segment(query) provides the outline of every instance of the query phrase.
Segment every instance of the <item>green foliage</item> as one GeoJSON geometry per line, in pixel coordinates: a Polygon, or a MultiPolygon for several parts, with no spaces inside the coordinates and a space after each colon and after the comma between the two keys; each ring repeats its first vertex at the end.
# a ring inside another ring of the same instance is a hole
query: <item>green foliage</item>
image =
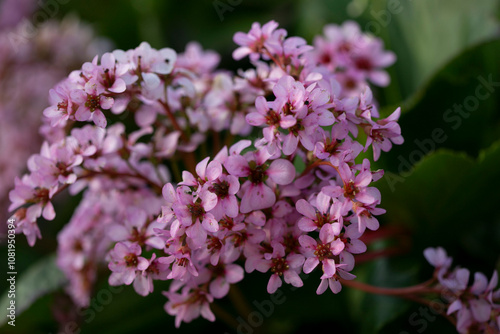
{"type": "MultiPolygon", "coordinates": [[[[66,281],[66,277],[56,265],[56,255],[50,255],[36,262],[20,275],[15,277],[15,296],[9,296],[9,290],[5,291],[0,299],[0,309],[5,310],[10,304],[11,300],[15,301],[16,313],[17,317],[30,306],[35,301],[39,298],[60,288],[66,281]]],[[[5,324],[9,319],[3,316],[0,320],[0,325],[5,324]]]]}

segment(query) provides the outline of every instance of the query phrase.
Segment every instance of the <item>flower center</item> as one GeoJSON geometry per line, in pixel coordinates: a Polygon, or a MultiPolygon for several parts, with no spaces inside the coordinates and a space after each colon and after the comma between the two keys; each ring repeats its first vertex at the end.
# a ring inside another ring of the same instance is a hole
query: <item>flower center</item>
{"type": "Polygon", "coordinates": [[[193,219],[196,219],[202,217],[205,213],[205,211],[202,206],[201,203],[195,203],[191,204],[188,204],[187,206],[188,210],[192,215],[193,219]]]}
{"type": "Polygon", "coordinates": [[[137,256],[131,252],[124,257],[124,259],[126,263],[127,267],[133,267],[137,266],[138,262],[137,260],[137,256]]]}
{"type": "Polygon", "coordinates": [[[58,110],[65,111],[67,111],[68,103],[65,101],[61,101],[63,102],[59,102],[57,105],[58,110]]]}
{"type": "Polygon", "coordinates": [[[100,107],[99,98],[98,96],[94,95],[88,95],[87,100],[85,103],[85,107],[89,108],[91,112],[93,112],[100,107]]]}
{"type": "Polygon", "coordinates": [[[337,152],[337,149],[338,145],[342,142],[339,139],[331,141],[330,138],[327,138],[325,144],[325,152],[327,152],[331,154],[333,154],[337,152]]]}
{"type": "Polygon", "coordinates": [[[266,116],[266,124],[270,125],[271,126],[275,125],[279,125],[280,119],[280,118],[279,114],[275,111],[271,109],[270,109],[268,113],[268,116],[266,116]]]}
{"type": "Polygon", "coordinates": [[[267,176],[265,172],[267,168],[266,166],[262,165],[257,165],[255,161],[250,161],[249,165],[250,169],[249,181],[250,180],[253,184],[259,184],[265,181],[266,177],[267,176]]]}
{"type": "Polygon", "coordinates": [[[344,195],[346,198],[353,199],[355,196],[359,191],[359,190],[355,185],[353,180],[350,180],[344,187],[344,195]]]}
{"type": "Polygon", "coordinates": [[[332,256],[332,253],[331,253],[329,244],[319,244],[316,248],[314,255],[316,255],[319,261],[323,261],[323,260],[332,256]]]}
{"type": "Polygon", "coordinates": [[[217,198],[223,199],[227,197],[229,193],[229,183],[226,181],[221,181],[223,182],[215,183],[208,189],[208,190],[214,193],[219,197],[217,198]]]}
{"type": "Polygon", "coordinates": [[[372,69],[373,66],[372,65],[369,59],[368,59],[364,57],[359,57],[361,58],[356,59],[355,63],[357,68],[359,69],[368,71],[372,69]]]}
{"type": "Polygon", "coordinates": [[[271,272],[280,276],[282,276],[285,271],[289,269],[289,266],[287,262],[284,258],[279,258],[277,259],[272,259],[272,262],[273,264],[271,268],[271,272]]]}

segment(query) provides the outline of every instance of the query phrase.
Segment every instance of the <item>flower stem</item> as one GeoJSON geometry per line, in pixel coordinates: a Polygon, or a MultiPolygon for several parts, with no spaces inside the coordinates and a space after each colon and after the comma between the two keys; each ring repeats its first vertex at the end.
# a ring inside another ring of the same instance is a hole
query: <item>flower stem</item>
{"type": "Polygon", "coordinates": [[[171,112],[170,108],[167,103],[164,102],[160,100],[157,101],[163,106],[163,107],[174,128],[176,130],[180,132],[180,136],[183,141],[187,143],[189,142],[189,138],[188,137],[182,128],[181,128],[172,112],[171,112]]]}
{"type": "Polygon", "coordinates": [[[249,314],[252,312],[252,308],[246,299],[240,288],[235,284],[232,284],[229,291],[229,298],[241,317],[244,319],[248,319],[249,314]]]}
{"type": "Polygon", "coordinates": [[[238,323],[235,318],[224,309],[214,302],[215,303],[211,303],[210,307],[216,318],[222,320],[227,325],[234,330],[237,330],[239,324],[238,323]]]}
{"type": "Polygon", "coordinates": [[[430,288],[428,286],[434,282],[434,278],[422,283],[413,286],[401,288],[390,288],[378,287],[363,283],[358,281],[350,280],[346,280],[341,278],[340,280],[341,284],[360,290],[374,294],[385,295],[399,296],[403,297],[405,295],[425,293],[438,293],[441,291],[438,289],[430,288]]]}

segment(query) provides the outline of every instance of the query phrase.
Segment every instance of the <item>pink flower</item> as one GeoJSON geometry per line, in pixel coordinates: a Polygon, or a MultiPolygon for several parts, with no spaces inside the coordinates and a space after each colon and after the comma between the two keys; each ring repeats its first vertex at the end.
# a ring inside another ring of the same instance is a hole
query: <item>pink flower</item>
{"type": "Polygon", "coordinates": [[[371,204],[380,203],[381,196],[379,190],[374,187],[367,187],[372,181],[372,173],[368,170],[361,171],[356,176],[354,171],[346,164],[342,164],[339,168],[340,176],[344,187],[336,186],[326,186],[322,188],[322,192],[333,198],[339,198],[343,197],[351,201],[358,201],[365,204],[371,204]]]}
{"type": "Polygon", "coordinates": [[[291,254],[285,257],[285,247],[280,243],[273,243],[273,253],[265,253],[265,259],[261,259],[255,268],[259,271],[264,273],[271,269],[272,274],[268,283],[267,288],[268,293],[272,294],[282,285],[281,276],[283,276],[285,282],[297,287],[303,286],[303,282],[299,276],[300,269],[304,263],[304,256],[300,254],[291,254]]]}
{"type": "Polygon", "coordinates": [[[171,271],[166,278],[182,281],[186,281],[191,277],[198,277],[198,271],[194,265],[191,256],[191,249],[186,245],[181,245],[179,238],[173,238],[167,242],[167,246],[166,253],[171,255],[167,257],[169,263],[172,263],[171,271]]]}
{"type": "Polygon", "coordinates": [[[362,233],[365,231],[365,227],[373,231],[378,229],[380,225],[378,221],[373,215],[379,215],[385,213],[385,210],[380,208],[376,208],[374,203],[369,205],[358,202],[354,202],[352,208],[357,218],[359,232],[362,233]]]}
{"type": "Polygon", "coordinates": [[[64,126],[69,119],[73,119],[75,111],[73,107],[73,103],[70,97],[71,85],[68,79],[49,91],[49,99],[52,106],[45,108],[43,112],[44,116],[50,119],[50,124],[52,127],[59,126],[64,126]]]}
{"type": "Polygon", "coordinates": [[[204,51],[199,43],[195,42],[189,42],[186,46],[185,52],[178,55],[176,66],[187,69],[195,73],[203,74],[212,72],[218,64],[220,60],[220,56],[215,51],[209,50],[204,51]]]}
{"type": "Polygon", "coordinates": [[[85,121],[92,120],[98,126],[102,128],[106,127],[107,122],[102,110],[110,109],[113,105],[114,101],[113,98],[106,96],[105,93],[104,88],[94,80],[89,80],[85,85],[84,90],[78,89],[71,91],[71,98],[73,102],[79,105],[78,109],[76,110],[75,117],[77,121],[85,121]]]}
{"type": "Polygon", "coordinates": [[[313,271],[320,262],[322,263],[323,274],[321,278],[331,278],[336,272],[336,265],[334,256],[338,256],[345,246],[341,239],[337,237],[340,235],[341,227],[337,222],[336,224],[330,224],[326,225],[321,229],[319,234],[320,242],[318,242],[308,235],[303,235],[299,237],[300,244],[305,250],[304,254],[306,258],[304,265],[304,273],[308,274],[313,271]]]}
{"type": "Polygon", "coordinates": [[[214,193],[207,194],[203,197],[196,197],[187,186],[181,186],[177,188],[177,196],[178,202],[174,203],[172,207],[178,220],[186,229],[186,233],[193,241],[196,245],[200,246],[206,241],[207,232],[214,232],[218,231],[219,227],[218,223],[214,216],[209,211],[214,208],[217,203],[217,197],[214,193]]]}
{"type": "Polygon", "coordinates": [[[129,208],[127,211],[125,221],[119,224],[117,223],[111,225],[107,228],[107,232],[111,240],[116,241],[129,241],[133,243],[136,243],[141,246],[146,245],[158,249],[163,249],[165,242],[158,236],[154,232],[155,229],[161,229],[165,227],[166,223],[158,222],[157,221],[149,222],[146,212],[139,208],[129,208]]]}
{"type": "Polygon", "coordinates": [[[445,250],[441,247],[436,247],[438,248],[426,248],[423,253],[428,262],[437,269],[439,270],[444,269],[446,272],[450,267],[452,262],[452,258],[447,256],[447,254],[445,250]]]}
{"type": "Polygon", "coordinates": [[[82,155],[75,154],[75,152],[68,142],[72,142],[69,139],[66,145],[54,144],[49,146],[47,142],[43,142],[40,154],[36,154],[31,157],[28,162],[28,167],[32,173],[38,174],[45,182],[54,184],[58,182],[62,184],[73,184],[77,179],[74,168],[82,163],[83,159],[82,155]]]}
{"type": "Polygon", "coordinates": [[[225,215],[232,218],[236,218],[239,213],[239,207],[238,200],[236,196],[240,188],[240,184],[237,177],[231,175],[227,175],[223,174],[218,177],[218,179],[212,182],[207,188],[208,191],[217,195],[217,205],[210,211],[218,221],[225,215]]]}
{"type": "Polygon", "coordinates": [[[266,139],[269,151],[272,155],[275,153],[277,148],[280,148],[279,128],[286,129],[296,124],[296,118],[292,115],[286,115],[283,113],[283,109],[275,110],[269,106],[275,103],[267,102],[263,96],[259,96],[255,101],[256,111],[247,114],[246,120],[250,125],[255,126],[265,125],[267,126],[263,129],[264,139],[266,139]]]}
{"type": "Polygon", "coordinates": [[[374,123],[370,130],[365,147],[365,151],[371,144],[373,149],[374,158],[375,162],[379,158],[380,154],[380,150],[385,152],[389,151],[392,147],[392,143],[399,145],[403,143],[404,139],[401,135],[401,130],[399,125],[396,121],[399,119],[400,113],[400,108],[398,107],[390,116],[385,119],[377,121],[378,122],[374,123]]]}
{"type": "Polygon", "coordinates": [[[153,254],[150,260],[148,260],[148,265],[146,269],[143,269],[141,273],[137,275],[134,281],[133,286],[135,291],[141,296],[145,296],[154,291],[153,280],[167,280],[167,277],[170,271],[169,268],[171,263],[169,259],[165,257],[156,258],[156,254],[153,254]]]}
{"type": "Polygon", "coordinates": [[[233,39],[236,44],[241,45],[233,53],[233,58],[238,61],[248,55],[252,61],[256,61],[260,58],[260,54],[266,43],[278,26],[279,25],[275,21],[271,21],[261,26],[258,22],[253,23],[251,28],[248,34],[242,32],[238,32],[234,35],[233,39]]]}
{"type": "Polygon", "coordinates": [[[298,222],[298,227],[305,232],[309,232],[322,229],[326,225],[338,224],[340,227],[343,223],[343,215],[347,215],[348,209],[343,202],[335,201],[331,205],[331,197],[322,192],[320,192],[312,203],[310,203],[303,199],[299,199],[295,205],[297,211],[303,215],[298,222]]]}
{"type": "Polygon", "coordinates": [[[215,321],[215,316],[210,309],[209,304],[213,302],[213,297],[205,291],[201,289],[196,289],[192,290],[187,286],[182,289],[181,294],[171,291],[162,293],[169,299],[165,306],[165,310],[168,314],[176,316],[175,323],[176,328],[179,328],[182,321],[189,322],[197,318],[201,315],[206,319],[210,321],[215,321]]]}
{"type": "Polygon", "coordinates": [[[274,192],[266,183],[269,179],[275,183],[281,185],[286,185],[291,183],[295,177],[295,168],[291,162],[287,160],[281,159],[274,160],[269,164],[265,162],[271,157],[266,149],[258,149],[256,152],[250,152],[245,157],[238,155],[232,155],[228,157],[224,164],[229,173],[237,177],[246,177],[249,179],[244,182],[240,190],[241,196],[240,212],[244,213],[248,213],[254,210],[259,210],[270,207],[276,202],[276,196],[274,192]]]}
{"type": "Polygon", "coordinates": [[[242,280],[244,276],[244,271],[242,267],[233,263],[238,258],[240,254],[233,249],[232,251],[228,252],[221,257],[221,261],[211,270],[216,277],[210,282],[209,291],[212,296],[216,298],[222,298],[227,295],[229,291],[230,285],[238,282],[242,280]]]}
{"type": "Polygon", "coordinates": [[[119,285],[123,284],[130,285],[136,277],[136,271],[141,271],[146,269],[149,265],[149,260],[139,256],[142,251],[139,245],[135,243],[118,242],[109,254],[111,260],[108,265],[108,266],[112,273],[109,278],[109,285],[119,285]]]}
{"type": "Polygon", "coordinates": [[[53,220],[55,217],[55,211],[51,201],[58,188],[57,186],[51,187],[46,187],[43,183],[44,181],[36,175],[24,175],[22,179],[16,177],[15,182],[15,188],[9,192],[9,197],[11,204],[9,207],[9,212],[27,203],[33,203],[29,212],[34,214],[28,214],[27,216],[31,221],[34,216],[38,217],[42,216],[47,220],[53,220]]]}
{"type": "Polygon", "coordinates": [[[13,216],[16,220],[15,227],[16,225],[16,233],[22,232],[26,236],[29,246],[33,247],[37,239],[41,239],[41,233],[38,226],[36,222],[41,215],[39,206],[33,205],[28,208],[21,208],[16,211],[13,216]]]}

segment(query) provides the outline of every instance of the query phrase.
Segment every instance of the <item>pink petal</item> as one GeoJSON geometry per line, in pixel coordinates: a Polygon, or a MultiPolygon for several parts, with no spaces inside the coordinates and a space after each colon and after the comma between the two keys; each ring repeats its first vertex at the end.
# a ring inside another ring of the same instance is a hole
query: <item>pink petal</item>
{"type": "Polygon", "coordinates": [[[42,214],[45,219],[50,221],[54,219],[56,215],[54,208],[51,202],[47,202],[43,210],[42,214]]]}
{"type": "Polygon", "coordinates": [[[105,128],[107,124],[106,118],[100,109],[96,109],[92,115],[92,120],[93,120],[95,124],[101,128],[105,128]]]}
{"type": "MultiPolygon", "coordinates": [[[[327,213],[331,203],[331,197],[322,192],[321,192],[317,195],[316,200],[316,206],[321,213],[323,214],[327,213]]],[[[309,217],[312,218],[314,217],[309,217]]]]}
{"type": "Polygon", "coordinates": [[[314,270],[319,263],[319,259],[318,261],[317,257],[310,257],[305,260],[303,270],[304,273],[308,274],[314,270]]]}
{"type": "Polygon", "coordinates": [[[201,307],[200,312],[203,317],[208,320],[212,322],[214,322],[216,318],[215,317],[215,316],[211,310],[208,303],[204,303],[201,307]]]}
{"type": "Polygon", "coordinates": [[[342,287],[341,283],[339,281],[332,279],[328,279],[329,286],[332,292],[335,294],[339,293],[341,291],[342,287]]]}
{"type": "Polygon", "coordinates": [[[211,214],[206,214],[204,219],[203,220],[202,224],[206,231],[211,232],[213,233],[218,231],[219,229],[219,225],[217,221],[211,214]]]}
{"type": "Polygon", "coordinates": [[[127,240],[129,236],[129,232],[128,231],[123,225],[113,224],[107,228],[107,233],[111,240],[116,241],[120,241],[127,240]]]}
{"type": "Polygon", "coordinates": [[[324,275],[321,277],[322,279],[327,278],[331,278],[336,273],[336,269],[335,262],[333,259],[325,259],[327,260],[323,260],[323,269],[324,275]]]}
{"type": "Polygon", "coordinates": [[[242,280],[244,276],[244,272],[243,268],[237,265],[232,264],[226,266],[226,279],[229,283],[233,284],[238,282],[242,280]]]}
{"type": "Polygon", "coordinates": [[[286,270],[288,271],[285,271],[283,276],[284,276],[285,283],[286,282],[296,287],[301,287],[303,286],[303,282],[300,277],[295,271],[291,270],[286,270]]]}
{"type": "Polygon", "coordinates": [[[483,299],[479,299],[479,300],[474,299],[469,301],[470,305],[470,307],[473,317],[475,318],[477,322],[482,323],[486,322],[490,318],[491,312],[491,306],[487,301],[483,299]]]}
{"type": "Polygon", "coordinates": [[[223,277],[218,277],[212,281],[209,286],[209,290],[211,295],[216,298],[222,298],[227,295],[229,291],[230,285],[223,277]]]}
{"type": "Polygon", "coordinates": [[[142,257],[138,257],[137,260],[138,260],[137,269],[141,271],[142,271],[146,270],[149,266],[149,261],[146,259],[142,257]]]}
{"type": "Polygon", "coordinates": [[[281,128],[286,129],[295,125],[296,123],[296,118],[292,115],[288,115],[283,117],[282,117],[279,124],[281,128]]]}
{"type": "Polygon", "coordinates": [[[474,276],[474,282],[472,286],[471,287],[471,292],[476,295],[483,293],[486,289],[488,285],[488,281],[485,275],[479,272],[476,272],[474,276]]]}
{"type": "Polygon", "coordinates": [[[150,246],[157,249],[162,249],[164,248],[166,243],[164,239],[160,237],[150,237],[145,243],[150,246]]]}
{"type": "Polygon", "coordinates": [[[291,183],[294,179],[296,175],[295,167],[293,165],[290,161],[283,159],[277,159],[272,162],[267,172],[270,178],[277,184],[282,185],[286,185],[291,183]]]}
{"type": "Polygon", "coordinates": [[[247,213],[254,210],[259,210],[271,207],[273,206],[276,200],[275,193],[267,186],[262,183],[258,185],[253,185],[253,184],[248,187],[246,192],[243,196],[241,202],[240,211],[243,213],[247,213]]]}
{"type": "Polygon", "coordinates": [[[299,238],[299,242],[302,247],[308,249],[315,250],[317,246],[317,243],[315,239],[308,235],[301,235],[299,238]]]}
{"type": "Polygon", "coordinates": [[[214,180],[219,177],[222,173],[222,165],[217,161],[213,161],[209,163],[206,172],[206,178],[209,180],[214,180]]]}
{"type": "Polygon", "coordinates": [[[265,214],[261,211],[253,211],[247,216],[246,221],[247,222],[253,224],[257,226],[264,226],[266,222],[266,218],[265,214]]]}
{"type": "Polygon", "coordinates": [[[235,218],[237,217],[239,213],[238,202],[237,198],[234,196],[230,196],[221,201],[222,206],[225,212],[225,213],[228,217],[235,218]]]}
{"type": "Polygon", "coordinates": [[[314,207],[305,200],[304,199],[300,199],[296,202],[295,206],[297,211],[303,215],[311,219],[316,219],[316,211],[314,207]]]}
{"type": "Polygon", "coordinates": [[[207,165],[210,158],[211,157],[207,157],[204,159],[196,165],[195,169],[198,176],[203,179],[205,178],[205,174],[207,165]]]}
{"type": "Polygon", "coordinates": [[[217,205],[218,199],[217,195],[207,190],[205,190],[200,194],[200,198],[202,199],[202,205],[205,211],[207,212],[211,210],[217,205]]]}
{"type": "Polygon", "coordinates": [[[122,280],[125,285],[129,285],[132,283],[136,276],[135,270],[133,269],[127,269],[129,270],[125,270],[122,274],[122,280]]]}
{"type": "Polygon", "coordinates": [[[152,73],[142,73],[142,77],[144,81],[146,88],[151,90],[157,88],[160,84],[161,82],[159,78],[156,74],[152,73]]]}
{"type": "Polygon", "coordinates": [[[242,46],[233,51],[232,55],[233,59],[238,60],[239,60],[245,57],[251,53],[252,53],[252,51],[249,47],[243,46],[242,46]]]}
{"type": "Polygon", "coordinates": [[[267,286],[267,290],[269,294],[273,294],[282,284],[282,282],[280,278],[277,274],[272,274],[267,286]]]}
{"type": "Polygon", "coordinates": [[[316,291],[317,294],[319,295],[323,293],[327,290],[328,286],[328,283],[329,279],[322,279],[319,286],[318,287],[316,291]]]}
{"type": "Polygon", "coordinates": [[[151,292],[150,289],[150,283],[148,277],[143,275],[138,275],[135,279],[133,283],[134,290],[140,295],[142,296],[146,296],[151,292]]]}
{"type": "Polygon", "coordinates": [[[287,260],[288,263],[290,268],[298,268],[303,266],[305,258],[302,254],[290,254],[292,255],[288,255],[286,260],[287,260]]]}
{"type": "Polygon", "coordinates": [[[204,244],[206,240],[207,236],[207,232],[206,231],[199,222],[195,222],[197,223],[191,225],[190,227],[186,229],[186,232],[185,232],[188,237],[192,239],[196,246],[200,246],[204,244]]]}
{"type": "Polygon", "coordinates": [[[258,112],[252,112],[248,114],[247,114],[245,118],[248,124],[252,125],[253,126],[259,126],[266,123],[266,117],[260,113],[258,112]]]}
{"type": "Polygon", "coordinates": [[[174,203],[176,200],[176,193],[174,188],[172,184],[170,183],[168,183],[164,185],[162,189],[162,194],[165,200],[169,203],[174,203]]]}
{"type": "MultiPolygon", "coordinates": [[[[126,84],[124,80],[120,78],[117,78],[113,84],[108,90],[115,93],[121,93],[125,91],[126,89],[126,84]]],[[[107,109],[106,107],[105,109],[107,109]]]]}
{"type": "Polygon", "coordinates": [[[226,160],[224,164],[224,166],[230,174],[235,176],[238,177],[244,177],[249,175],[249,169],[247,160],[243,157],[239,155],[235,155],[237,156],[229,156],[226,160]]]}
{"type": "Polygon", "coordinates": [[[89,109],[84,106],[85,105],[80,105],[75,114],[75,119],[78,121],[86,121],[90,119],[92,115],[89,109]]]}
{"type": "Polygon", "coordinates": [[[100,104],[101,108],[106,110],[111,108],[112,107],[114,103],[114,99],[110,97],[102,96],[100,96],[100,104]]]}
{"type": "Polygon", "coordinates": [[[317,229],[317,225],[314,222],[314,221],[308,218],[304,217],[303,217],[299,220],[298,225],[299,229],[305,232],[309,232],[313,231],[317,229]]]}
{"type": "Polygon", "coordinates": [[[296,151],[298,144],[298,138],[294,134],[290,132],[290,133],[286,135],[284,140],[283,143],[283,154],[287,155],[291,155],[292,154],[296,151]]]}

